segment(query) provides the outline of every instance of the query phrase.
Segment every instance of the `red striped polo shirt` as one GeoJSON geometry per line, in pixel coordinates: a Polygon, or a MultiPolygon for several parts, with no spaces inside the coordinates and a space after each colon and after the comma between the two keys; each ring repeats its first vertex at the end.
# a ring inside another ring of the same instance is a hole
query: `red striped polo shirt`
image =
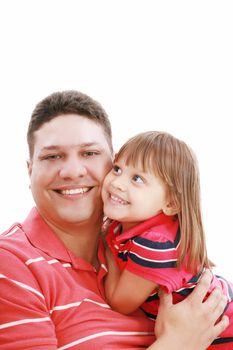
{"type": "MultiPolygon", "coordinates": [[[[201,274],[194,276],[189,272],[181,268],[177,268],[177,260],[179,255],[180,235],[179,223],[177,217],[167,216],[161,213],[149,219],[122,233],[121,232],[121,225],[118,221],[113,221],[109,229],[106,239],[118,265],[121,270],[126,269],[131,272],[160,286],[169,292],[173,292],[173,301],[176,302],[183,300],[186,296],[190,294],[200,278],[201,274]]],[[[228,303],[226,314],[229,316],[231,325],[223,332],[220,339],[215,341],[216,344],[223,344],[221,349],[233,349],[233,284],[218,276],[213,276],[212,283],[209,292],[212,291],[214,287],[219,286],[227,297],[228,303]]],[[[154,291],[142,305],[142,309],[149,318],[155,319],[158,312],[159,300],[157,293],[154,291]]],[[[210,348],[214,350],[214,345],[210,348]]]]}
{"type": "Polygon", "coordinates": [[[132,349],[137,350],[148,347],[154,340],[153,330],[154,326],[152,322],[146,318],[143,312],[139,310],[130,316],[122,315],[112,310],[106,302],[104,296],[103,279],[106,273],[104,249],[101,241],[99,247],[99,259],[101,266],[98,272],[87,262],[75,256],[67,249],[43,220],[34,207],[24,224],[16,224],[0,237],[0,350],[17,350],[28,349],[41,350],[68,349],[75,350],[79,349],[86,350],[103,349],[107,350],[118,349],[132,349]]]}

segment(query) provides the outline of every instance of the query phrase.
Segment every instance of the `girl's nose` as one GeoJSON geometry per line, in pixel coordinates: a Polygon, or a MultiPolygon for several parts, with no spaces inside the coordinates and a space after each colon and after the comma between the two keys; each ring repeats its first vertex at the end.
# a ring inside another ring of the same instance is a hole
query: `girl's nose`
{"type": "Polygon", "coordinates": [[[112,187],[116,189],[121,191],[125,191],[126,190],[126,186],[125,182],[122,177],[118,177],[114,179],[111,183],[112,187]]]}

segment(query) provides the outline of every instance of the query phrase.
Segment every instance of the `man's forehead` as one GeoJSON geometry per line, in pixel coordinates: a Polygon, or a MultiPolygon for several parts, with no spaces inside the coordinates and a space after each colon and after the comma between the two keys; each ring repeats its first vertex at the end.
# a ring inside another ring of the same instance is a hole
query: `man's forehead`
{"type": "MultiPolygon", "coordinates": [[[[85,144],[90,143],[100,143],[107,139],[104,130],[102,126],[96,123],[83,120],[81,123],[77,117],[74,119],[68,119],[56,120],[46,123],[39,129],[34,133],[35,140],[43,140],[49,139],[52,143],[56,144],[56,143],[60,144],[60,141],[64,140],[66,144],[70,139],[70,142],[76,142],[80,144],[85,143],[85,144]]],[[[55,118],[59,119],[59,117],[55,118]]]]}
{"type": "Polygon", "coordinates": [[[42,125],[34,134],[34,148],[37,149],[37,153],[43,150],[67,148],[75,147],[80,149],[82,148],[95,147],[107,151],[112,152],[110,147],[108,138],[102,125],[101,125],[95,121],[89,119],[78,115],[65,115],[59,116],[42,125]]]}

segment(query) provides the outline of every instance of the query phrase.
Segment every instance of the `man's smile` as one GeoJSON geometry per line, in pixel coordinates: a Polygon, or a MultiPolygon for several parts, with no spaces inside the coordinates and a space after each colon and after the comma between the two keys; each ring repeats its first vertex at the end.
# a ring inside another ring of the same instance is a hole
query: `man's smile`
{"type": "Polygon", "coordinates": [[[54,191],[62,195],[72,195],[83,194],[91,190],[94,187],[82,187],[80,188],[63,189],[55,189],[54,191]]]}

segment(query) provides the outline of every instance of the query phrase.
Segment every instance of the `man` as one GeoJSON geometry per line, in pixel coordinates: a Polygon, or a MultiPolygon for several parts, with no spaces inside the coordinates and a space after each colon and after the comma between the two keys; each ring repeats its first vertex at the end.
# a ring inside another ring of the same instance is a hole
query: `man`
{"type": "Polygon", "coordinates": [[[112,159],[112,150],[111,129],[107,115],[101,106],[89,97],[76,91],[65,91],[52,94],[40,102],[33,111],[28,130],[28,141],[30,158],[28,162],[28,171],[31,182],[31,188],[36,206],[30,213],[24,223],[14,225],[1,236],[0,243],[1,262],[0,267],[1,278],[0,295],[0,349],[35,349],[39,350],[70,349],[132,349],[147,348],[151,350],[169,349],[205,349],[228,324],[225,318],[215,326],[215,322],[224,309],[225,299],[218,290],[214,291],[208,300],[202,304],[211,277],[207,274],[193,293],[185,302],[173,306],[169,295],[161,297],[161,308],[156,325],[157,342],[154,337],[154,325],[140,310],[128,316],[122,315],[114,311],[106,304],[103,285],[103,279],[107,272],[103,246],[100,236],[102,217],[101,187],[104,177],[111,167],[112,159]],[[193,319],[191,325],[189,317],[193,319]]]}

